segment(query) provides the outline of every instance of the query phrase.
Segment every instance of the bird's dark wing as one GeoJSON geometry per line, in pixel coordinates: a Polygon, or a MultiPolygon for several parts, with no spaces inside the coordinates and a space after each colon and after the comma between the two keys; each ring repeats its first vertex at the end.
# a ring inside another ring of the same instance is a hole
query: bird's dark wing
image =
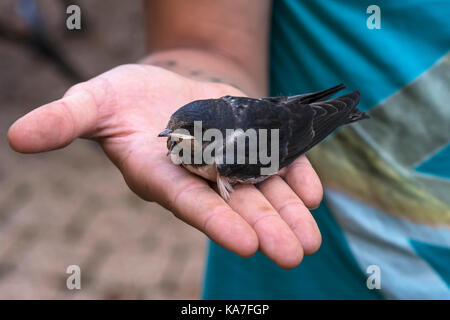
{"type": "MultiPolygon", "coordinates": [[[[235,120],[235,128],[239,128],[245,131],[249,129],[267,129],[268,136],[265,153],[269,156],[272,154],[271,145],[272,134],[271,129],[278,129],[279,161],[281,165],[292,152],[297,152],[296,149],[301,150],[312,141],[313,137],[312,130],[312,124],[314,112],[312,108],[307,105],[295,105],[294,109],[292,105],[284,103],[274,103],[266,99],[257,99],[245,98],[227,97],[235,120]],[[294,145],[293,137],[296,137],[294,145]]],[[[258,158],[258,163],[253,165],[250,161],[248,149],[246,147],[245,164],[236,164],[236,154],[233,164],[222,164],[218,166],[219,173],[224,176],[238,177],[242,179],[258,177],[261,173],[261,167],[268,166],[260,163],[258,158]]],[[[260,135],[258,135],[258,156],[260,151],[259,144],[260,135]]],[[[231,142],[236,144],[237,138],[231,142]]],[[[249,139],[245,137],[247,146],[249,139]]]]}
{"type": "MultiPolygon", "coordinates": [[[[230,104],[237,127],[246,130],[250,128],[257,129],[279,129],[279,157],[280,169],[290,164],[298,157],[306,152],[329,135],[340,126],[349,123],[369,117],[355,107],[360,99],[360,93],[356,91],[328,101],[318,101],[308,104],[298,103],[304,99],[293,99],[279,103],[264,99],[234,98],[230,104]]],[[[246,155],[245,164],[223,164],[218,166],[219,173],[229,177],[237,177],[244,180],[260,176],[262,164],[249,164],[248,152],[246,155]]],[[[268,145],[269,155],[271,151],[268,145]]]]}
{"type": "MultiPolygon", "coordinates": [[[[360,92],[356,91],[328,101],[322,101],[311,103],[305,107],[312,109],[313,117],[311,130],[312,138],[309,140],[303,140],[299,139],[294,135],[290,138],[288,146],[288,156],[282,160],[281,165],[285,166],[294,161],[297,157],[311,149],[311,148],[324,139],[336,129],[340,126],[369,117],[355,107],[360,99],[360,92]]],[[[294,103],[287,106],[295,113],[297,109],[299,113],[303,113],[305,108],[304,104],[299,107],[294,103]]]]}
{"type": "Polygon", "coordinates": [[[341,84],[335,86],[325,90],[293,96],[288,96],[272,97],[264,98],[272,103],[279,104],[291,103],[302,104],[309,104],[311,103],[325,100],[340,91],[345,89],[345,85],[341,83],[341,84]]]}

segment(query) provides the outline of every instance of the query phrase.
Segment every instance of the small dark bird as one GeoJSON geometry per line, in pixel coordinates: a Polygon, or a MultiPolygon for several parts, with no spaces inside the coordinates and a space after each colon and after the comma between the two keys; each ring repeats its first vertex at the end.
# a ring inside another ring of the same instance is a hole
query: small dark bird
{"type": "Polygon", "coordinates": [[[158,135],[162,137],[168,137],[167,146],[172,160],[194,173],[208,180],[216,182],[221,196],[227,200],[235,183],[259,183],[291,163],[330,134],[340,126],[370,117],[356,108],[360,98],[360,93],[356,91],[331,100],[325,100],[346,87],[342,83],[327,90],[299,95],[261,98],[236,97],[226,96],[216,99],[197,100],[183,106],[172,115],[166,129],[158,135]],[[186,147],[193,148],[198,147],[202,151],[216,141],[220,143],[212,153],[213,161],[194,162],[194,155],[183,157],[186,147]],[[252,155],[255,151],[278,156],[274,159],[278,165],[275,171],[263,174],[261,169],[269,166],[261,157],[252,162],[252,155]],[[201,133],[205,133],[208,129],[217,129],[225,138],[221,140],[203,139],[195,133],[197,121],[201,121],[201,133]],[[258,136],[252,141],[250,136],[245,134],[250,129],[260,133],[260,129],[266,129],[269,133],[266,140],[258,136]],[[244,152],[234,152],[238,147],[239,140],[245,142],[244,152]],[[227,134],[227,129],[234,129],[234,134],[227,134]],[[227,154],[231,149],[233,155],[227,159],[227,154]],[[237,161],[240,154],[245,161],[237,161]],[[252,148],[250,143],[257,144],[252,148]],[[277,150],[273,149],[274,143],[277,150]],[[273,133],[277,129],[277,134],[273,133]]]}

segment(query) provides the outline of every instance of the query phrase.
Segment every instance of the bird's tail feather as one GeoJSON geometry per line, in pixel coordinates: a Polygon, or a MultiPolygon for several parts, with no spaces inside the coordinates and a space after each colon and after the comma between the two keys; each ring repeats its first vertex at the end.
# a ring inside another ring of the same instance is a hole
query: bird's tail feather
{"type": "Polygon", "coordinates": [[[347,120],[342,124],[346,124],[365,119],[369,118],[369,115],[361,111],[357,108],[356,107],[360,100],[360,95],[359,91],[355,91],[337,98],[335,99],[344,102],[346,106],[351,108],[349,114],[348,112],[347,120]]]}
{"type": "Polygon", "coordinates": [[[308,147],[308,150],[327,136],[340,126],[364,119],[369,118],[369,116],[365,113],[356,108],[356,107],[360,100],[360,95],[359,91],[355,91],[328,101],[316,102],[310,105],[316,110],[316,114],[313,125],[313,128],[315,135],[311,143],[308,147]]]}
{"type": "Polygon", "coordinates": [[[341,84],[335,86],[325,90],[316,92],[299,95],[290,97],[289,98],[290,101],[295,100],[303,104],[310,104],[310,103],[322,101],[330,97],[340,91],[344,89],[345,89],[345,85],[341,83],[341,84]]]}

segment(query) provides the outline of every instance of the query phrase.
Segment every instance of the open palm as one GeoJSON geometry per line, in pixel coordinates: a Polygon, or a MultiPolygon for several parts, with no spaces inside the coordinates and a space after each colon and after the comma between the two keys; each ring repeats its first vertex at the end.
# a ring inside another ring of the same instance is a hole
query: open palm
{"type": "Polygon", "coordinates": [[[164,129],[172,113],[181,106],[193,100],[220,97],[226,95],[244,96],[242,92],[229,85],[192,80],[158,67],[134,64],[117,67],[95,78],[70,88],[63,98],[36,109],[15,122],[11,127],[8,134],[10,145],[17,151],[25,153],[43,152],[63,147],[80,137],[94,140],[100,143],[105,152],[122,173],[129,187],[143,199],[157,202],[171,211],[180,219],[202,231],[220,245],[242,256],[251,256],[258,248],[281,267],[292,268],[299,264],[304,254],[311,254],[317,250],[321,242],[320,232],[308,209],[318,205],[322,197],[322,188],[318,178],[306,157],[302,156],[279,174],[268,179],[256,187],[252,185],[237,185],[228,202],[224,201],[206,181],[173,164],[166,155],[167,151],[165,139],[158,138],[157,134],[164,129]]]}

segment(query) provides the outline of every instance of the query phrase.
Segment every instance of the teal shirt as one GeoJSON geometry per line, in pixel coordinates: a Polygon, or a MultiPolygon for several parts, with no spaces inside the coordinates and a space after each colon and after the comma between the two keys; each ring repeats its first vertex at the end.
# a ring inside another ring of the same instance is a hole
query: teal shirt
{"type": "Polygon", "coordinates": [[[292,270],[283,270],[259,252],[251,258],[242,258],[210,242],[203,298],[212,299],[444,299],[450,299],[450,27],[450,1],[414,0],[391,1],[353,0],[296,0],[290,1],[274,1],[271,38],[270,65],[271,95],[288,95],[321,90],[343,82],[351,90],[360,90],[362,97],[359,107],[370,114],[371,119],[345,127],[307,153],[325,187],[324,202],[313,214],[321,230],[323,241],[320,250],[314,255],[305,257],[301,265],[292,270]],[[375,3],[380,9],[381,29],[369,29],[367,8],[375,3]],[[381,289],[370,289],[366,283],[375,265],[379,270],[381,289]]]}

